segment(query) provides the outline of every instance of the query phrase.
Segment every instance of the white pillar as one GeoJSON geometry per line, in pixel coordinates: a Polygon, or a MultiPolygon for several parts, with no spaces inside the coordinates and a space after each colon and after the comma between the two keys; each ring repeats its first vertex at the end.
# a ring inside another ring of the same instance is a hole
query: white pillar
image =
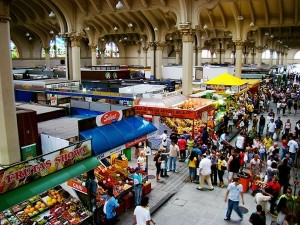
{"type": "Polygon", "coordinates": [[[18,132],[16,113],[15,105],[12,69],[11,49],[10,44],[11,39],[10,36],[9,9],[8,1],[0,1],[0,54],[0,120],[0,153],[0,164],[6,165],[10,164],[15,163],[21,160],[18,132]]]}
{"type": "Polygon", "coordinates": [[[180,54],[180,49],[175,49],[176,61],[175,62],[178,66],[180,63],[180,56],[179,52],[180,54]]]}
{"type": "Polygon", "coordinates": [[[193,48],[193,58],[192,65],[193,67],[196,66],[196,60],[197,52],[197,48],[195,45],[193,48]]]}
{"type": "Polygon", "coordinates": [[[241,78],[242,59],[243,52],[242,51],[244,43],[240,40],[236,41],[235,40],[236,49],[236,53],[235,70],[235,75],[237,78],[241,78]]]}
{"type": "Polygon", "coordinates": [[[183,43],[182,52],[183,57],[182,58],[183,71],[182,86],[182,94],[186,96],[188,96],[193,93],[192,92],[193,84],[192,86],[193,78],[192,69],[193,65],[192,61],[193,57],[193,48],[194,36],[194,32],[188,29],[183,29],[185,30],[181,30],[183,43]]]}
{"type": "Polygon", "coordinates": [[[144,46],[143,49],[143,66],[146,67],[147,67],[147,52],[149,48],[148,46],[144,46]]]}
{"type": "Polygon", "coordinates": [[[81,69],[80,54],[80,45],[81,37],[79,36],[75,36],[75,35],[70,37],[71,42],[72,60],[72,71],[71,78],[74,80],[81,80],[81,74],[80,67],[81,69]]]}
{"type": "Polygon", "coordinates": [[[163,54],[161,53],[163,53],[164,43],[159,42],[157,43],[156,44],[156,69],[155,67],[156,71],[156,79],[162,79],[162,58],[163,54]]]}
{"type": "Polygon", "coordinates": [[[221,49],[221,64],[224,64],[225,62],[225,52],[226,50],[225,49],[221,49]]]}
{"type": "Polygon", "coordinates": [[[257,67],[261,67],[262,63],[262,57],[263,47],[261,46],[257,46],[257,63],[256,61],[257,67]]]}
{"type": "Polygon", "coordinates": [[[276,65],[279,65],[280,52],[278,51],[276,51],[277,55],[276,61],[276,65]]]}
{"type": "Polygon", "coordinates": [[[284,59],[285,63],[283,64],[287,65],[287,57],[288,53],[285,53],[285,58],[284,59]]]}
{"type": "Polygon", "coordinates": [[[106,45],[100,47],[101,59],[101,65],[104,65],[105,63],[105,48],[106,50],[105,46],[106,45]]]}
{"type": "Polygon", "coordinates": [[[284,52],[279,53],[281,54],[281,65],[283,65],[284,61],[284,52]]]}
{"type": "Polygon", "coordinates": [[[232,61],[232,65],[236,64],[235,63],[236,52],[234,51],[232,51],[232,56],[233,54],[232,61]]]}
{"type": "Polygon", "coordinates": [[[89,48],[90,46],[91,54],[92,66],[96,66],[97,65],[97,61],[96,50],[97,46],[95,45],[90,45],[89,48]]]}
{"type": "Polygon", "coordinates": [[[136,51],[138,52],[138,64],[140,67],[141,63],[141,50],[136,51]]]}
{"type": "Polygon", "coordinates": [[[156,64],[154,67],[154,61],[155,47],[156,43],[154,42],[149,42],[150,50],[150,56],[151,54],[150,63],[151,66],[150,69],[151,67],[150,71],[151,75],[155,75],[155,68],[156,64]]]}

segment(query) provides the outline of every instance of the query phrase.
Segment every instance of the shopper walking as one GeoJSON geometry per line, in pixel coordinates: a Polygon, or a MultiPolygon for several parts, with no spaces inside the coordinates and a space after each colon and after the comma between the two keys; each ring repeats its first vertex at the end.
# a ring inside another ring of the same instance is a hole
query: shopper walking
{"type": "MultiPolygon", "coordinates": [[[[149,198],[145,196],[141,200],[141,205],[136,207],[134,211],[133,220],[133,225],[150,225],[150,221],[152,221],[153,222],[150,215],[150,211],[148,207],[149,199],[149,198]]],[[[155,224],[154,222],[153,224],[155,224]]]]}
{"type": "Polygon", "coordinates": [[[203,157],[201,161],[200,160],[199,169],[199,174],[200,180],[198,190],[203,190],[203,185],[205,180],[206,180],[210,189],[210,190],[214,190],[214,189],[211,182],[211,176],[210,178],[211,172],[211,160],[206,157],[206,154],[203,154],[203,157]]]}
{"type": "Polygon", "coordinates": [[[177,144],[176,145],[174,141],[171,141],[171,143],[169,149],[169,166],[168,171],[172,171],[177,172],[176,167],[177,159],[179,152],[179,148],[177,144]]]}
{"type": "Polygon", "coordinates": [[[155,156],[154,157],[155,164],[156,168],[156,181],[158,182],[160,181],[159,174],[160,176],[161,166],[162,161],[161,156],[161,150],[158,150],[155,156]]]}
{"type": "Polygon", "coordinates": [[[141,168],[140,167],[136,167],[135,172],[132,176],[134,188],[135,198],[135,206],[136,206],[140,205],[141,201],[142,193],[142,189],[143,185],[142,180],[143,182],[142,178],[142,174],[140,173],[141,168]]]}
{"type": "Polygon", "coordinates": [[[243,188],[241,184],[239,182],[239,178],[234,178],[232,183],[229,184],[227,188],[227,191],[225,197],[225,201],[226,203],[228,199],[228,206],[226,214],[226,218],[225,216],[224,220],[230,220],[232,211],[233,210],[237,213],[241,221],[243,218],[243,216],[240,210],[239,205],[240,195],[241,197],[243,206],[245,204],[244,199],[243,192],[243,188]]]}
{"type": "Polygon", "coordinates": [[[184,136],[181,136],[177,143],[179,148],[180,156],[179,162],[180,160],[180,162],[184,162],[186,157],[186,153],[187,141],[184,136]]]}

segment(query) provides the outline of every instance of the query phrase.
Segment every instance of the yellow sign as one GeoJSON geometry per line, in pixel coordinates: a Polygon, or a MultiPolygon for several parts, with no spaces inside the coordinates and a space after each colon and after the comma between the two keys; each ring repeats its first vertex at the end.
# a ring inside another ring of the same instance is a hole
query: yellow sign
{"type": "Polygon", "coordinates": [[[122,97],[123,95],[119,93],[109,92],[104,92],[94,91],[92,92],[94,95],[107,96],[122,97]]]}

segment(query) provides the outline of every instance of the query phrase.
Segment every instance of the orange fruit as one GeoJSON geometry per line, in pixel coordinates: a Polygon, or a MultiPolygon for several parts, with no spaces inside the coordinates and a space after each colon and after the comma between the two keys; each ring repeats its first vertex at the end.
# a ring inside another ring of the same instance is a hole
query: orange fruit
{"type": "Polygon", "coordinates": [[[29,212],[31,211],[27,208],[25,208],[24,212],[27,214],[31,213],[29,212]]]}
{"type": "Polygon", "coordinates": [[[40,207],[43,208],[45,208],[46,207],[44,203],[41,203],[40,207]]]}
{"type": "Polygon", "coordinates": [[[30,208],[30,212],[32,213],[36,210],[34,208],[30,208]]]}

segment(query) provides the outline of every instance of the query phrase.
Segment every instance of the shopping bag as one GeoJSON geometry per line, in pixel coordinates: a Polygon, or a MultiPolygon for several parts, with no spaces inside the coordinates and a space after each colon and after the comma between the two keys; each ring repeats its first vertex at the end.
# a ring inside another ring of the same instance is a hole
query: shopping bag
{"type": "Polygon", "coordinates": [[[165,168],[165,161],[161,161],[161,168],[165,168]]]}
{"type": "Polygon", "coordinates": [[[272,136],[273,140],[275,140],[277,139],[277,135],[274,131],[273,138],[272,136]]]}
{"type": "Polygon", "coordinates": [[[185,160],[185,163],[188,164],[189,162],[189,158],[188,156],[185,160]]]}

